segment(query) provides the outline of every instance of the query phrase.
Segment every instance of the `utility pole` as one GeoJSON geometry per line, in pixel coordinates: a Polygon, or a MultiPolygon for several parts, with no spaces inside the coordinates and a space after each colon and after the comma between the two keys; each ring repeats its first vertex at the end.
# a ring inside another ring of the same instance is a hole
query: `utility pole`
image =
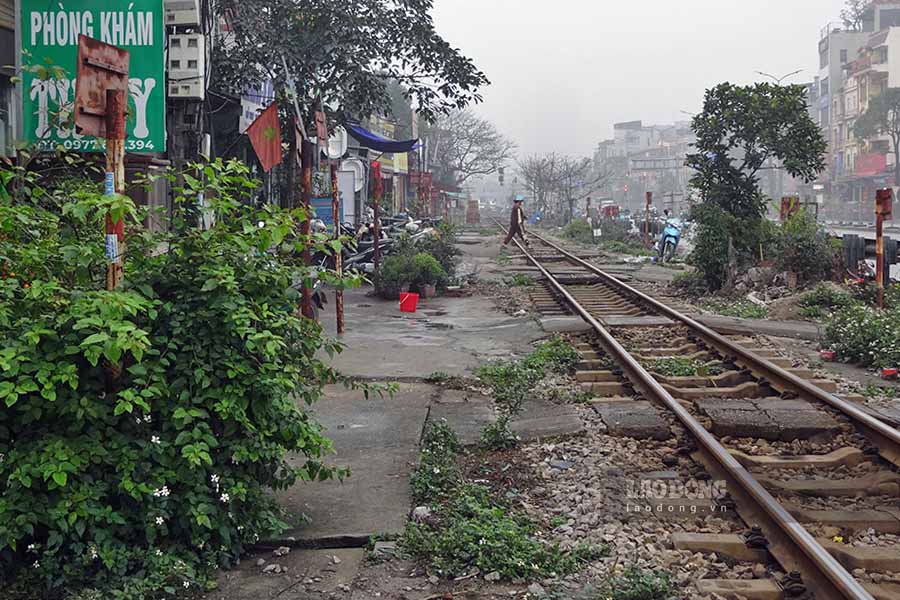
{"type": "MultiPolygon", "coordinates": [[[[332,212],[334,228],[334,239],[339,241],[341,233],[340,210],[339,212],[340,196],[338,186],[337,166],[335,161],[330,159],[330,170],[332,193],[332,212]]],[[[343,334],[345,329],[344,316],[344,302],[343,291],[339,284],[335,292],[337,335],[343,334]]],[[[342,249],[340,250],[335,250],[335,269],[338,279],[342,280],[343,264],[342,249]]]]}
{"type": "Polygon", "coordinates": [[[877,302],[879,309],[884,309],[884,290],[885,280],[889,278],[887,272],[886,274],[884,244],[883,227],[885,219],[890,220],[892,217],[892,206],[893,190],[889,188],[877,190],[876,195],[875,219],[876,225],[876,268],[877,290],[877,302]]]}
{"type": "Polygon", "coordinates": [[[650,245],[650,208],[652,203],[653,193],[651,190],[646,193],[645,220],[644,243],[649,249],[650,245]]]}
{"type": "MultiPolygon", "coordinates": [[[[126,92],[119,89],[106,89],[106,160],[105,191],[106,195],[123,194],[125,190],[124,148],[125,144],[125,110],[127,103],[126,92]]],[[[124,224],[121,219],[113,223],[111,214],[106,214],[106,252],[108,260],[106,281],[107,289],[111,291],[118,288],[123,278],[124,224]]]]}
{"type": "MultiPolygon", "coordinates": [[[[304,239],[303,262],[307,267],[311,265],[310,234],[310,226],[311,220],[310,205],[312,182],[312,166],[314,158],[313,151],[314,145],[304,137],[301,142],[301,182],[300,207],[305,211],[305,217],[301,224],[301,234],[304,239]]],[[[312,307],[312,291],[306,277],[301,292],[301,309],[304,316],[310,319],[314,318],[312,307]]],[[[292,159],[292,168],[296,168],[296,162],[292,159]]],[[[295,128],[300,124],[295,121],[295,128]]]]}

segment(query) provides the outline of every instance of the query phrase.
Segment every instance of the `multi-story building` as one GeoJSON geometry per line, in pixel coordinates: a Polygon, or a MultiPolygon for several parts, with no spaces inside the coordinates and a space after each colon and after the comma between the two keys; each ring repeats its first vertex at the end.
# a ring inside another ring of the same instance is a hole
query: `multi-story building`
{"type": "Polygon", "coordinates": [[[891,26],[869,36],[865,45],[860,49],[859,58],[845,66],[840,96],[835,98],[833,108],[835,117],[829,130],[830,135],[832,195],[844,202],[860,202],[874,194],[874,189],[890,184],[889,174],[896,159],[888,136],[878,136],[862,140],[854,135],[854,126],[859,116],[868,109],[871,100],[890,87],[900,87],[900,26],[891,26]]]}
{"type": "Polygon", "coordinates": [[[671,125],[659,125],[645,126],[640,120],[614,124],[614,138],[599,143],[594,158],[595,168],[601,171],[611,171],[615,174],[601,192],[602,200],[610,200],[625,207],[636,208],[643,206],[645,192],[653,191],[661,205],[667,205],[671,208],[679,207],[686,198],[687,186],[691,173],[685,165],[685,159],[695,138],[688,122],[682,122],[671,125]]]}
{"type": "MultiPolygon", "coordinates": [[[[873,0],[863,15],[858,30],[849,30],[830,24],[823,28],[819,43],[820,69],[816,84],[808,84],[811,114],[822,130],[828,144],[826,170],[819,179],[833,198],[853,193],[847,186],[847,181],[859,175],[858,160],[862,155],[865,174],[869,177],[875,163],[853,134],[853,126],[858,115],[866,110],[868,99],[876,95],[888,84],[890,65],[895,64],[900,70],[900,60],[891,61],[890,45],[895,44],[895,34],[890,31],[900,26],[900,0],[873,0]]],[[[897,71],[891,85],[900,85],[897,71]]]]}

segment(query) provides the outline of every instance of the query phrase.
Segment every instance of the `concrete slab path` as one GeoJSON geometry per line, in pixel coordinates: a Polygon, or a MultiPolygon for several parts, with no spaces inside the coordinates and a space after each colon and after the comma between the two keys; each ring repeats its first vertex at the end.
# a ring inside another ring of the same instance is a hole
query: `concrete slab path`
{"type": "MultiPolygon", "coordinates": [[[[340,340],[349,348],[330,363],[345,375],[364,378],[389,380],[393,379],[424,378],[435,372],[443,372],[452,375],[463,375],[487,360],[506,358],[519,354],[532,342],[547,336],[531,319],[510,317],[494,308],[491,299],[477,296],[460,298],[441,298],[420,300],[417,313],[401,313],[397,302],[366,296],[372,287],[348,291],[345,295],[345,311],[346,333],[340,340]]],[[[333,306],[329,305],[322,319],[326,334],[335,336],[333,306]]]]}
{"type": "Polygon", "coordinates": [[[408,480],[418,454],[418,445],[435,387],[423,384],[402,384],[393,398],[371,395],[367,400],[360,391],[350,391],[338,386],[328,386],[324,400],[313,408],[314,417],[326,428],[325,435],[333,440],[336,454],[326,459],[328,464],[350,467],[351,476],[343,481],[301,483],[277,495],[280,504],[287,510],[298,526],[279,537],[283,541],[293,537],[301,545],[310,546],[337,547],[365,543],[369,536],[379,533],[399,534],[403,530],[411,501],[408,480]],[[304,514],[310,518],[309,524],[299,525],[304,514]]]}

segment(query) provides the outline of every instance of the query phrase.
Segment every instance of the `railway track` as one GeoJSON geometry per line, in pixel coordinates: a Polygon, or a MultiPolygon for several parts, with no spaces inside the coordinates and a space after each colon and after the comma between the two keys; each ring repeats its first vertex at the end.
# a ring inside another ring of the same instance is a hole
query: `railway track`
{"type": "MultiPolygon", "coordinates": [[[[717,536],[685,542],[690,549],[723,552],[736,543],[766,550],[790,575],[774,587],[752,589],[735,582],[734,593],[742,597],[900,600],[900,431],[864,408],[837,395],[834,382],[815,379],[811,371],[795,368],[767,341],[749,337],[736,338],[722,335],[629,285],[552,242],[531,233],[538,246],[530,249],[515,240],[524,260],[541,276],[531,295],[537,309],[546,316],[577,314],[591,327],[577,347],[582,357],[576,377],[613,433],[632,435],[629,425],[635,417],[675,424],[654,431],[684,430],[686,450],[714,479],[726,481],[728,493],[748,531],[743,538],[717,536]],[[671,363],[698,367],[687,375],[660,374],[671,363]],[[870,546],[850,545],[843,540],[865,532],[870,546]],[[753,441],[766,440],[763,448],[753,441]]],[[[700,592],[721,594],[729,586],[719,581],[705,589],[700,581],[700,592]]]]}

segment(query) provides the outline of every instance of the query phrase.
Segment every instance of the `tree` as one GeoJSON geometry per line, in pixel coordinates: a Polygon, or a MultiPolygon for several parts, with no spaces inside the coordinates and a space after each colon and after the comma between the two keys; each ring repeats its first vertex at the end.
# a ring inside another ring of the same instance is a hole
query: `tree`
{"type": "Polygon", "coordinates": [[[532,155],[524,158],[518,162],[518,169],[535,201],[535,206],[548,216],[555,215],[563,225],[569,222],[577,204],[607,184],[614,174],[611,168],[604,167],[596,168],[590,158],[580,158],[564,156],[554,153],[541,155],[532,155]]]}
{"type": "Polygon", "coordinates": [[[565,203],[566,210],[563,216],[565,224],[569,223],[575,211],[576,205],[605,185],[613,175],[613,171],[609,169],[598,170],[594,168],[593,160],[586,157],[580,158],[562,157],[559,162],[559,171],[558,186],[561,198],[565,203]]]}
{"type": "Polygon", "coordinates": [[[795,178],[810,182],[824,169],[825,141],[819,128],[809,116],[804,86],[782,86],[764,82],[745,87],[724,83],[706,92],[703,111],[693,119],[692,126],[697,138],[695,145],[697,151],[687,156],[686,164],[697,171],[689,184],[701,195],[702,204],[694,214],[698,224],[697,240],[691,258],[711,289],[718,289],[732,279],[739,263],[751,259],[766,242],[766,230],[763,218],[766,198],[759,186],[759,174],[763,169],[782,168],[795,178]]]}
{"type": "Polygon", "coordinates": [[[862,31],[864,15],[872,4],[872,0],[847,0],[846,4],[840,15],[845,28],[851,31],[862,31]]]}
{"type": "MultiPolygon", "coordinates": [[[[854,127],[854,134],[861,139],[867,139],[881,135],[887,135],[891,140],[895,157],[900,156],[900,88],[889,88],[871,100],[867,109],[857,120],[854,127]]],[[[895,158],[894,165],[894,171],[895,185],[900,185],[900,165],[895,158]]]]}
{"type": "Polygon", "coordinates": [[[713,203],[738,218],[760,219],[765,209],[765,199],[759,186],[759,174],[762,169],[782,168],[794,177],[810,183],[825,166],[824,157],[826,143],[819,128],[809,116],[805,88],[798,85],[783,86],[760,82],[752,86],[740,86],[724,83],[706,92],[703,111],[692,119],[692,127],[697,137],[695,145],[697,152],[687,155],[687,165],[697,171],[690,185],[699,192],[704,201],[713,203]]]}
{"type": "Polygon", "coordinates": [[[548,216],[551,212],[551,195],[558,187],[561,168],[561,157],[554,153],[543,155],[532,155],[525,157],[517,162],[519,173],[524,181],[527,189],[531,194],[536,208],[548,216]]]}
{"type": "Polygon", "coordinates": [[[433,0],[395,2],[391,0],[356,0],[352,2],[335,2],[331,0],[221,0],[215,3],[215,17],[226,21],[230,27],[216,42],[212,56],[213,86],[238,95],[246,86],[272,79],[277,90],[285,90],[287,79],[283,63],[287,64],[290,74],[298,83],[298,94],[301,105],[311,108],[321,98],[339,118],[357,118],[391,110],[391,100],[386,88],[389,80],[398,82],[419,113],[429,119],[481,99],[478,89],[490,82],[471,62],[436,33],[430,13],[433,0]]]}
{"type": "Polygon", "coordinates": [[[429,139],[429,152],[432,156],[431,164],[434,172],[436,181],[458,187],[473,177],[484,176],[492,174],[502,167],[514,156],[516,145],[500,133],[492,123],[475,115],[470,110],[456,111],[440,117],[432,125],[424,127],[420,137],[429,139]]]}

